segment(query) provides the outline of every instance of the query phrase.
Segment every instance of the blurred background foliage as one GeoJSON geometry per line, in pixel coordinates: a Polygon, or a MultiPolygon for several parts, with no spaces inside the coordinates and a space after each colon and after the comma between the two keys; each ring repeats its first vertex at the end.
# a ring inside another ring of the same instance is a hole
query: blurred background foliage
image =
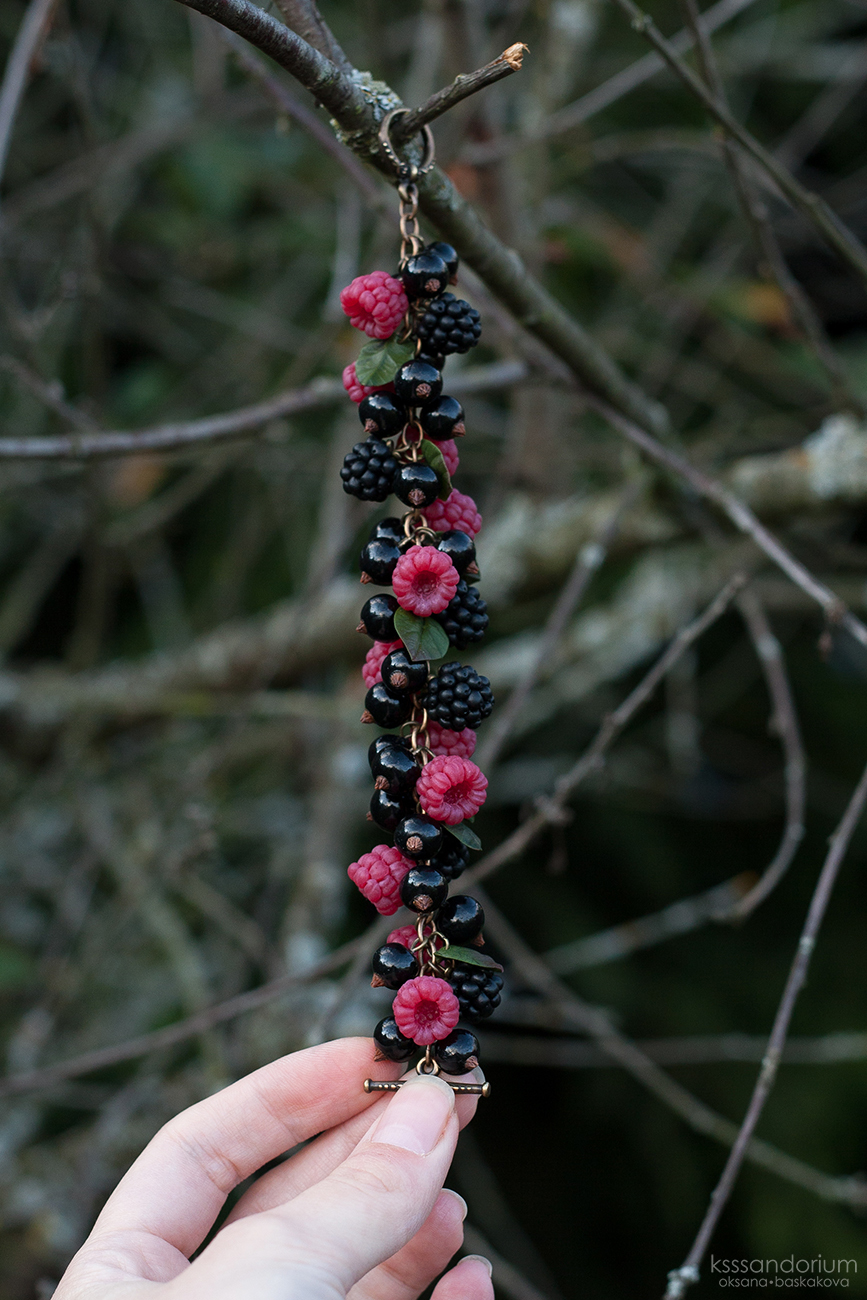
{"type": "MultiPolygon", "coordinates": [[[[359,432],[354,407],[339,396],[233,440],[108,460],[0,461],[0,1003],[7,1074],[14,1076],[152,1031],[285,974],[301,974],[372,919],[344,876],[347,862],[371,845],[355,608],[358,548],[372,517],[340,491],[335,472],[359,432]]],[[[396,212],[386,184],[381,210],[240,65],[214,25],[167,0],[60,0],[16,121],[0,202],[0,404],[3,436],[144,427],[228,411],[341,371],[359,347],[336,298],[353,274],[396,264],[396,212]]],[[[867,389],[867,298],[862,287],[772,192],[765,195],[784,254],[831,335],[849,385],[835,390],[801,334],[785,297],[757,262],[707,118],[670,74],[659,72],[592,112],[562,112],[647,53],[640,37],[605,0],[328,0],[324,12],[355,65],[391,83],[411,105],[518,39],[531,46],[523,72],[464,104],[435,126],[439,156],[460,190],[646,390],[666,404],[691,458],[720,474],[798,446],[836,412],[858,409],[867,389]]],[[[448,367],[469,411],[458,483],[483,509],[482,590],[491,603],[491,637],[472,661],[509,695],[581,547],[597,538],[627,480],[639,493],[491,774],[491,798],[477,825],[488,847],[507,835],[589,742],[598,724],[744,555],[688,494],[649,472],[545,368],[471,275],[461,288],[484,312],[478,352],[448,367]],[[472,379],[483,365],[519,361],[509,384],[472,379]]],[[[497,1251],[500,1291],[519,1299],[657,1294],[690,1243],[725,1155],[591,1050],[578,1055],[542,999],[516,976],[484,1047],[495,1091],[460,1146],[453,1183],[470,1200],[471,1247],[497,1251]]],[[[729,612],[685,658],[572,803],[574,815],[488,881],[489,894],[535,951],[546,952],[765,867],[777,848],[783,809],[782,761],[761,669],[737,612],[729,612]]],[[[806,838],[780,887],[743,925],[699,924],[619,959],[560,966],[572,987],[661,1057],[693,1044],[691,1062],[665,1067],[705,1103],[740,1120],[830,831],[865,758],[865,657],[846,637],[824,639],[820,614],[772,570],[758,566],[756,584],[783,647],[809,758],[806,838]],[[730,1034],[742,1035],[739,1061],[725,1059],[730,1034]]],[[[285,988],[258,1007],[167,1048],[4,1096],[0,1118],[0,1295],[46,1298],[124,1167],[171,1113],[276,1055],[339,1033],[367,1033],[383,1012],[360,966],[285,988]]],[[[713,39],[734,112],[865,238],[867,8],[862,0],[754,0],[723,24],[713,39]]],[[[864,830],[854,839],[792,1028],[807,1060],[785,1065],[759,1131],[770,1143],[833,1176],[867,1166],[864,830]],[[844,1060],[827,1060],[836,1034],[850,1034],[844,1060]]],[[[746,1166],[713,1246],[715,1255],[856,1258],[851,1293],[867,1294],[864,1220],[766,1171],[746,1166]]],[[[821,504],[762,505],[799,558],[864,611],[867,490],[821,504]]],[[[26,11],[20,0],[0,5],[0,38],[8,51],[26,11]]],[[[684,20],[674,0],[653,0],[652,14],[666,33],[684,20]]]]}

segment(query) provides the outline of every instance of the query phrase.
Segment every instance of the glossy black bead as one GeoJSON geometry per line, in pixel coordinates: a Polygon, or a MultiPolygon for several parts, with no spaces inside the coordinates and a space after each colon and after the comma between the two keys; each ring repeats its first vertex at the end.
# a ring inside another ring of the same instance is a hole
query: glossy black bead
{"type": "Polygon", "coordinates": [[[437,442],[462,436],[466,432],[464,407],[455,399],[447,395],[443,395],[435,402],[424,408],[419,414],[419,422],[427,438],[437,442]]]}
{"type": "Polygon", "coordinates": [[[400,500],[415,509],[421,509],[433,503],[439,492],[439,480],[433,469],[424,462],[402,465],[393,483],[393,490],[400,500]]]}
{"type": "Polygon", "coordinates": [[[394,845],[408,857],[425,860],[435,857],[442,845],[443,833],[439,826],[422,815],[410,815],[399,824],[394,833],[394,845]]]}
{"type": "Polygon", "coordinates": [[[440,873],[430,866],[418,866],[411,869],[404,878],[400,892],[401,899],[405,906],[420,914],[428,914],[436,910],[446,899],[448,892],[448,882],[440,873]]]}
{"type": "Polygon", "coordinates": [[[451,559],[452,563],[459,574],[463,575],[469,565],[475,563],[476,557],[476,551],[473,539],[463,531],[454,529],[442,534],[437,545],[437,549],[443,552],[451,559]]]}
{"type": "Polygon", "coordinates": [[[413,702],[410,697],[393,695],[381,681],[371,687],[365,697],[365,709],[370,718],[363,718],[363,721],[372,721],[386,730],[398,727],[409,718],[412,711],[413,702]]]}
{"type": "Polygon", "coordinates": [[[368,761],[372,771],[378,757],[385,749],[400,749],[407,753],[411,753],[411,740],[407,737],[392,735],[379,735],[370,745],[368,751],[368,761]]]}
{"type": "Polygon", "coordinates": [[[443,259],[449,272],[450,282],[454,283],[457,278],[459,266],[459,258],[455,249],[449,244],[443,241],[436,241],[426,246],[426,251],[434,253],[443,259]]]}
{"type": "Polygon", "coordinates": [[[442,848],[430,864],[450,881],[457,879],[469,865],[470,857],[470,851],[467,847],[450,835],[445,835],[442,848]]]}
{"type": "Polygon", "coordinates": [[[426,249],[408,260],[400,276],[407,296],[412,299],[431,299],[445,290],[451,280],[447,262],[437,253],[426,249]]]}
{"type": "Polygon", "coordinates": [[[381,679],[394,694],[413,694],[427,686],[429,671],[427,661],[413,661],[405,649],[398,649],[390,653],[383,662],[381,668],[381,679]]]}
{"type": "Polygon", "coordinates": [[[362,608],[360,630],[364,631],[375,640],[388,641],[398,640],[394,625],[394,613],[399,607],[396,597],[388,594],[377,594],[369,599],[362,608]]]}
{"type": "Polygon", "coordinates": [[[446,900],[437,919],[437,928],[452,943],[463,946],[472,943],[480,934],[484,925],[484,911],[476,899],[466,896],[454,895],[446,900]]]}
{"type": "Polygon", "coordinates": [[[417,1051],[415,1043],[403,1035],[392,1017],[388,1017],[379,1022],[373,1032],[374,1043],[382,1057],[395,1062],[405,1062],[417,1051]]]}
{"type": "Polygon", "coordinates": [[[414,789],[421,770],[412,754],[402,747],[395,745],[385,745],[373,758],[370,765],[376,789],[388,791],[391,795],[407,797],[414,789]]]}
{"type": "Polygon", "coordinates": [[[422,406],[435,401],[440,397],[442,389],[442,376],[440,371],[423,361],[415,360],[407,363],[398,370],[394,378],[395,392],[410,406],[422,406]]]}
{"type": "Polygon", "coordinates": [[[387,540],[399,543],[405,539],[405,533],[402,519],[395,517],[387,517],[375,525],[371,531],[369,540],[387,540]]]}
{"type": "Polygon", "coordinates": [[[396,990],[409,980],[419,974],[419,964],[414,955],[403,944],[389,943],[378,949],[373,955],[372,964],[373,975],[378,981],[377,985],[396,990]]]}
{"type": "Polygon", "coordinates": [[[384,789],[374,791],[370,804],[370,812],[372,820],[386,831],[392,832],[412,808],[411,796],[397,796],[384,789]]]}
{"type": "Polygon", "coordinates": [[[471,1031],[458,1027],[445,1038],[436,1043],[433,1048],[433,1056],[442,1071],[450,1075],[458,1075],[467,1073],[479,1065],[479,1042],[471,1031]]]}
{"type": "Polygon", "coordinates": [[[394,570],[401,555],[401,551],[395,542],[389,539],[377,538],[369,541],[361,552],[360,561],[361,571],[372,581],[380,585],[390,585],[394,570]]]}
{"type": "Polygon", "coordinates": [[[359,417],[368,435],[378,433],[388,436],[399,433],[407,422],[408,414],[406,407],[394,394],[387,392],[378,392],[365,397],[359,405],[359,417]]]}

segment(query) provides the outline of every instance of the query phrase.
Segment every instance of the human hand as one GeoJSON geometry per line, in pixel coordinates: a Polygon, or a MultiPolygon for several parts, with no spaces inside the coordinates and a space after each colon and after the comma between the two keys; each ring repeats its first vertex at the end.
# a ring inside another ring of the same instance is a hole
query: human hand
{"type": "MultiPolygon", "coordinates": [[[[181,1113],[160,1130],[117,1187],[55,1291],[55,1300],[130,1300],[147,1295],[162,1300],[415,1300],[461,1246],[465,1205],[455,1193],[442,1190],[461,1126],[471,1119],[477,1099],[458,1097],[441,1079],[414,1076],[395,1094],[364,1094],[361,1083],[371,1068],[371,1040],[345,1039],[302,1051],[274,1062],[181,1113]],[[315,1141],[259,1179],[239,1200],[221,1231],[192,1264],[188,1261],[209,1232],[229,1192],[259,1168],[316,1133],[315,1141]]],[[[462,1260],[435,1288],[433,1300],[494,1300],[487,1262],[471,1256],[462,1260]]],[[[383,1062],[381,1077],[399,1078],[402,1067],[383,1062]]]]}

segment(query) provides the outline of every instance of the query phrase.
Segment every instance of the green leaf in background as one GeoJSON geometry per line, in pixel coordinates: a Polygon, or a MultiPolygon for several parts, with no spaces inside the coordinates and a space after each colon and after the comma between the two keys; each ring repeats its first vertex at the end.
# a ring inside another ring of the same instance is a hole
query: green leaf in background
{"type": "Polygon", "coordinates": [[[460,946],[450,945],[442,955],[444,959],[456,961],[465,964],[473,965],[495,970],[502,971],[503,967],[491,957],[475,948],[469,948],[460,946]]]}
{"type": "Polygon", "coordinates": [[[395,629],[413,660],[438,659],[448,653],[450,643],[447,634],[441,625],[433,619],[420,617],[403,609],[398,609],[394,616],[395,629]]]}
{"type": "Polygon", "coordinates": [[[385,341],[371,340],[362,349],[356,362],[355,370],[358,381],[363,385],[380,386],[390,383],[398,369],[412,359],[415,353],[415,345],[413,341],[401,341],[394,335],[385,341]]]}
{"type": "Polygon", "coordinates": [[[441,500],[447,500],[452,490],[452,485],[449,473],[442,452],[436,444],[424,438],[420,445],[422,453],[427,463],[436,472],[439,482],[439,491],[438,495],[441,500]]]}
{"type": "Polygon", "coordinates": [[[443,828],[467,847],[473,850],[479,851],[482,847],[480,839],[470,827],[464,822],[454,826],[450,826],[444,825],[443,828]]]}

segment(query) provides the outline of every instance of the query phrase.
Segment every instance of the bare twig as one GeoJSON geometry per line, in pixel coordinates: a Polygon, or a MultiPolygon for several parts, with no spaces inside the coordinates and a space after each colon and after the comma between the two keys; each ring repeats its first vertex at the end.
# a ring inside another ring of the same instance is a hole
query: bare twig
{"type": "Polygon", "coordinates": [[[817,882],[770,1035],[761,1070],[745,1116],[694,1243],[683,1265],[670,1273],[666,1300],[679,1300],[689,1285],[698,1281],[700,1264],[732,1190],[768,1097],[773,1087],[795,1005],[806,978],[819,931],[844,858],[867,802],[867,768],[866,766],[842,818],[830,840],[830,847],[817,882]]]}
{"type": "Polygon", "coordinates": [[[0,181],[4,173],[14,126],[30,73],[31,65],[56,8],[57,0],[30,0],[9,55],[0,87],[0,181]]]}
{"type": "MultiPolygon", "coordinates": [[[[484,1059],[543,1068],[583,1069],[612,1067],[617,1064],[597,1045],[572,1037],[553,1037],[549,1035],[523,1036],[485,1031],[480,1037],[484,1059]]],[[[636,1040],[636,1046],[657,1065],[670,1066],[762,1062],[767,1049],[767,1036],[732,1033],[645,1040],[636,1040]]],[[[781,1064],[826,1066],[830,1064],[859,1063],[867,1059],[867,1034],[839,1032],[817,1037],[791,1038],[782,1050],[781,1064]]],[[[498,1025],[513,1024],[506,1006],[498,1015],[498,1025]]],[[[556,1009],[547,1016],[553,1022],[562,1022],[556,1009]]],[[[544,1029],[544,1011],[534,1023],[544,1029]]]]}
{"type": "Polygon", "coordinates": [[[556,782],[552,796],[537,800],[537,811],[524,822],[493,850],[482,858],[465,876],[466,884],[471,885],[485,878],[507,862],[519,856],[544,828],[564,821],[566,802],[585,778],[603,766],[605,752],[619,733],[648,699],[673,665],[698,638],[723,614],[747,580],[743,573],[736,573],[702,613],[678,634],[645,676],[614,712],[607,716],[591,744],[570,770],[556,782]]]}
{"type": "Polygon", "coordinates": [[[787,870],[803,838],[804,826],[806,760],[793,696],[780,645],[772,630],[761,602],[754,591],[746,590],[738,597],[738,607],[743,617],[761,665],[773,706],[771,725],[780,738],[784,754],[785,822],[783,833],[777,852],[757,883],[735,903],[730,912],[732,919],[743,919],[768,896],[787,870]]]}
{"type": "Polygon", "coordinates": [[[351,73],[352,66],[328,25],[325,22],[314,0],[277,0],[277,4],[288,25],[309,44],[345,72],[351,73]]]}
{"type": "Polygon", "coordinates": [[[641,10],[634,0],[614,0],[629,18],[634,29],[644,35],[680,79],[716,120],[727,134],[738,142],[773,180],[794,208],[801,212],[820,232],[826,241],[857,273],[863,280],[867,282],[867,249],[820,196],[806,189],[785,166],[733,117],[730,111],[693,71],[659,30],[650,16],[641,10]]]}
{"type": "Polygon", "coordinates": [[[454,107],[468,97],[509,76],[521,69],[523,56],[529,47],[519,42],[510,46],[498,57],[483,67],[471,73],[461,74],[447,87],[435,93],[421,106],[408,112],[396,120],[393,134],[398,141],[411,139],[421,128],[454,107]]]}

